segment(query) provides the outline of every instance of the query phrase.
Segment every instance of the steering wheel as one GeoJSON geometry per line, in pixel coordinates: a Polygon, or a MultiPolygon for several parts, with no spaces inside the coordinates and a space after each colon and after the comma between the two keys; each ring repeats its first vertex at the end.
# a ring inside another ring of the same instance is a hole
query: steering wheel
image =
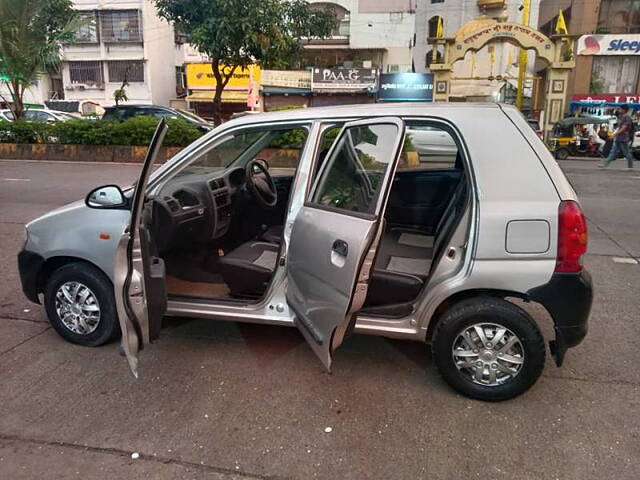
{"type": "Polygon", "coordinates": [[[270,208],[275,206],[277,202],[277,189],[273,180],[268,171],[265,160],[254,159],[249,162],[246,167],[246,182],[248,189],[257,202],[264,207],[270,208]]]}

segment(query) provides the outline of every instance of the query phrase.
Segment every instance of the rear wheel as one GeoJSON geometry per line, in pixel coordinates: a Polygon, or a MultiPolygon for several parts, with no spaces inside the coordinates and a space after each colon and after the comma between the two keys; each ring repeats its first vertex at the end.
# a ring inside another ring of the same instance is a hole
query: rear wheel
{"type": "Polygon", "coordinates": [[[462,301],[447,311],[437,325],[434,332],[432,349],[436,365],[446,382],[462,394],[473,398],[490,401],[498,401],[512,398],[526,391],[536,382],[543,370],[546,352],[543,338],[539,329],[533,320],[524,310],[505,300],[485,297],[462,301]]]}
{"type": "Polygon", "coordinates": [[[88,264],[79,262],[65,265],[57,269],[50,275],[45,288],[44,302],[49,320],[53,327],[63,338],[72,343],[94,347],[107,343],[120,333],[115,306],[113,287],[109,279],[98,269],[88,264]]]}

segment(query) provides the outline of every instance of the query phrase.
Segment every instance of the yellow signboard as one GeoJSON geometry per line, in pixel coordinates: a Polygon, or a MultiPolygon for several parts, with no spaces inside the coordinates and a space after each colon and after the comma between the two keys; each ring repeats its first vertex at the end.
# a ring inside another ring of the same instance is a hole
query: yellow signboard
{"type": "MultiPolygon", "coordinates": [[[[187,88],[192,89],[211,89],[215,87],[216,83],[213,73],[211,64],[207,63],[191,63],[186,65],[186,70],[187,88]]],[[[232,89],[248,89],[250,81],[251,73],[253,73],[253,80],[255,84],[259,84],[260,80],[260,67],[256,65],[251,65],[247,68],[242,68],[238,67],[234,72],[226,87],[232,89]]]]}

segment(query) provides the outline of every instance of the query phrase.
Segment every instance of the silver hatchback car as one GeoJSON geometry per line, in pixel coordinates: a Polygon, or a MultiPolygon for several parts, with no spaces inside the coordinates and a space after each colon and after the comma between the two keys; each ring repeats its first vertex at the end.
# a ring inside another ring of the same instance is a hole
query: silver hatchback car
{"type": "Polygon", "coordinates": [[[336,350],[351,331],[427,342],[443,378],[460,393],[483,400],[505,400],[531,388],[542,372],[547,350],[538,324],[518,303],[535,302],[544,305],[556,329],[549,349],[559,367],[568,348],[578,345],[586,334],[592,299],[592,283],[580,260],[587,248],[586,222],[575,193],[547,149],[519,112],[508,105],[436,104],[381,104],[297,110],[240,117],[214,129],[153,172],[152,164],[167,128],[161,120],[136,185],[123,191],[113,184],[97,188],[80,200],[27,224],[27,240],[18,258],[24,293],[31,301],[43,303],[53,327],[66,341],[96,347],[122,335],[122,346],[132,371],[137,377],[139,352],[160,334],[164,315],[296,326],[328,370],[336,350]]]}

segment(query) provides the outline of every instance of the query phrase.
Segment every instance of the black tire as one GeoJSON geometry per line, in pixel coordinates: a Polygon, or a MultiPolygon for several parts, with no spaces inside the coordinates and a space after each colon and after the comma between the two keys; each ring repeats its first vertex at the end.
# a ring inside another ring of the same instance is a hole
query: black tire
{"type": "Polygon", "coordinates": [[[540,331],[533,319],[522,309],[506,300],[490,297],[479,297],[462,301],[456,304],[443,315],[436,325],[433,336],[432,349],[435,364],[446,382],[457,391],[469,397],[487,401],[500,401],[510,399],[524,393],[539,379],[544,366],[546,353],[544,340],[540,331]],[[452,352],[456,338],[467,328],[478,323],[496,324],[506,328],[515,334],[522,346],[524,359],[518,373],[502,384],[493,386],[482,385],[475,382],[456,367],[452,352]]]}
{"type": "Polygon", "coordinates": [[[570,151],[564,148],[560,148],[556,151],[555,156],[555,158],[559,160],[565,160],[568,158],[570,151]]]}
{"type": "Polygon", "coordinates": [[[50,322],[54,329],[66,340],[72,343],[91,347],[95,347],[105,344],[118,337],[120,333],[120,329],[118,320],[112,283],[104,273],[97,268],[87,263],[78,262],[64,265],[53,272],[49,277],[45,286],[44,297],[44,305],[50,322]],[[66,327],[59,317],[56,308],[56,294],[61,286],[68,282],[78,282],[87,286],[94,294],[100,307],[100,315],[97,327],[91,333],[85,334],[76,333],[66,327]]]}

